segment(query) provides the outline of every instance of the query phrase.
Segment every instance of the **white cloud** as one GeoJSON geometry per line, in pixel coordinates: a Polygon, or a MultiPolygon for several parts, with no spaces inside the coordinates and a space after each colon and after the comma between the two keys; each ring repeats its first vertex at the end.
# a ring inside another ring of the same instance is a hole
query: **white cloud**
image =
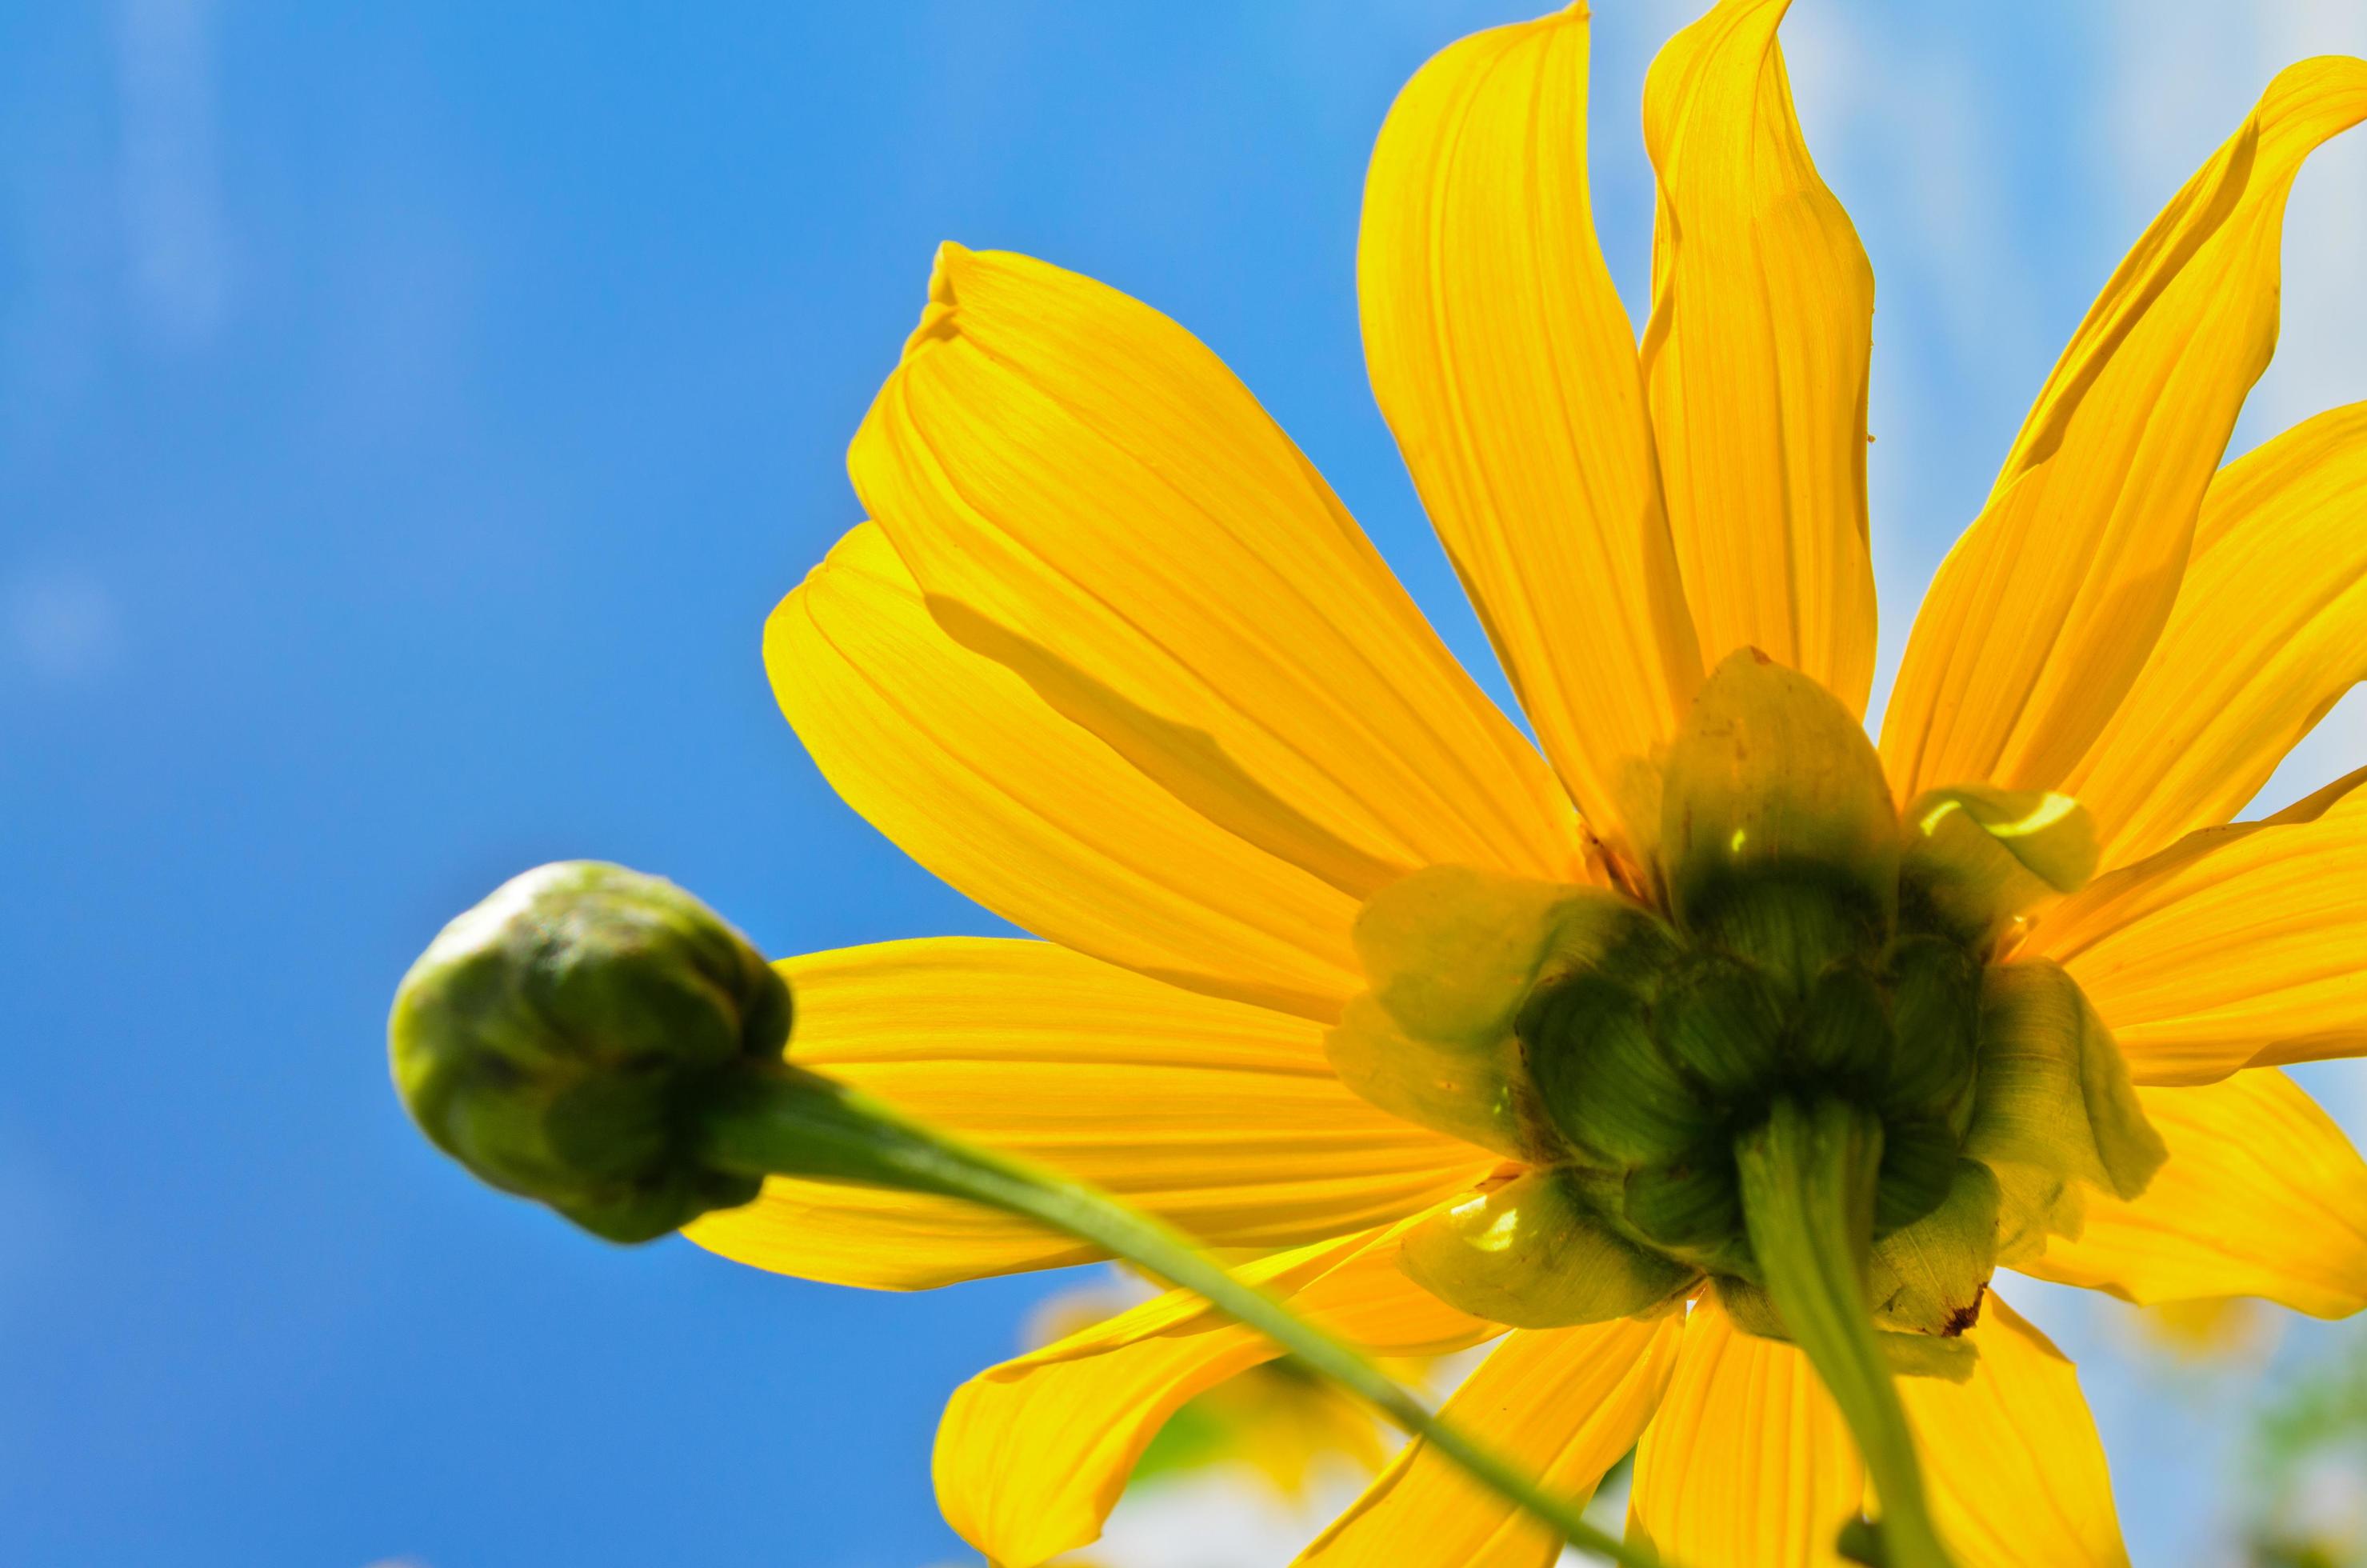
{"type": "Polygon", "coordinates": [[[163,338],[177,346],[200,346],[215,334],[225,310],[229,281],[229,245],[221,210],[210,34],[212,21],[210,0],[121,0],[116,35],[121,122],[121,197],[131,295],[163,338]]]}
{"type": "Polygon", "coordinates": [[[0,631],[5,631],[7,660],[40,685],[55,687],[82,683],[104,676],[120,657],[124,642],[122,620],[115,597],[96,580],[72,573],[41,573],[18,576],[0,590],[0,631]]]}

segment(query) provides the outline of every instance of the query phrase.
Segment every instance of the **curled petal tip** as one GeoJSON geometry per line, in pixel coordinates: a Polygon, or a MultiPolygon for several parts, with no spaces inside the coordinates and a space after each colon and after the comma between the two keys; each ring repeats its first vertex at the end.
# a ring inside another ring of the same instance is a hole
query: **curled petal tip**
{"type": "Polygon", "coordinates": [[[958,333],[957,278],[975,254],[956,241],[942,241],[934,255],[927,300],[919,324],[903,345],[902,357],[909,358],[930,342],[951,339],[958,333]]]}

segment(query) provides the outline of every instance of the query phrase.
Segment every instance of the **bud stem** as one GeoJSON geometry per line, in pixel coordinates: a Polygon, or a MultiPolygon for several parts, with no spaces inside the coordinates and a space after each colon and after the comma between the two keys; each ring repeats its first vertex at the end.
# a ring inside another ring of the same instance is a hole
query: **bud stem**
{"type": "Polygon", "coordinates": [[[1865,1260],[1871,1241],[1874,1193],[1882,1151],[1881,1126],[1869,1112],[1835,1098],[1806,1108],[1786,1097],[1776,1101],[1766,1122],[1738,1139],[1736,1148],[1747,1232],[1778,1313],[1833,1397],[1856,1442],[1879,1497],[1880,1516],[1874,1531],[1884,1568],[1953,1568],[1929,1512],[1911,1429],[1874,1332],[1865,1300],[1865,1260]]]}
{"type": "Polygon", "coordinates": [[[1210,1261],[1179,1233],[1068,1176],[966,1143],[905,1118],[883,1103],[820,1076],[792,1068],[738,1074],[710,1102],[703,1121],[704,1155],[715,1166],[756,1175],[778,1175],[874,1185],[960,1199],[1033,1220],[1104,1249],[1193,1292],[1280,1345],[1305,1365],[1362,1398],[1498,1494],[1538,1517],[1575,1546],[1631,1568],[1661,1568],[1653,1553],[1596,1529],[1569,1500],[1550,1494],[1510,1462],[1445,1422],[1354,1350],[1210,1261]]]}

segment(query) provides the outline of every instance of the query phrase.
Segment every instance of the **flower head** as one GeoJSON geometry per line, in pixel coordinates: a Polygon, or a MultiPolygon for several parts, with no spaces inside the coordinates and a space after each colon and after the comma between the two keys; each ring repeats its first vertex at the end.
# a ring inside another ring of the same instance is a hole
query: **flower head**
{"type": "MultiPolygon", "coordinates": [[[[1776,34],[1785,0],[1723,0],[1666,47],[1646,84],[1646,137],[1659,185],[1652,316],[1638,338],[1609,282],[1588,213],[1584,8],[1465,39],[1425,65],[1388,115],[1367,183],[1357,283],[1377,399],[1538,739],[1532,747],[1455,665],[1314,470],[1205,347],[1144,304],[1036,260],[945,247],[919,328],[856,435],[849,467],[869,514],[768,622],[764,653],[782,708],[842,796],[945,880],[1045,940],[900,942],[793,960],[805,1061],[966,1132],[1067,1165],[1221,1246],[1251,1249],[1251,1276],[1377,1353],[1426,1355],[1500,1340],[1449,1409],[1571,1494],[1637,1446],[1632,1528],[1691,1563],[1830,1562],[1838,1527],[1870,1506],[1858,1449],[1805,1355],[1804,1252],[1874,1314],[1948,1550],[1960,1563],[2123,1562],[2103,1460],[2069,1364],[1997,1290],[2002,1268],[2152,1301],[2253,1294],[2326,1316],[2367,1306],[2367,1163],[2276,1065],[2367,1048],[2367,796],[2357,774],[2271,818],[2230,820],[2367,665],[2367,406],[2332,412],[2221,468],[2236,414],[2274,345],[2280,218],[2302,159],[2367,112],[2367,62],[2328,58],[2292,67],[2135,245],[2067,347],[1917,618],[1877,743],[1862,728],[1876,647],[1863,464],[1873,270],[1798,131],[1776,34]]],[[[954,1397],[936,1450],[939,1495],[956,1527],[999,1562],[1032,1563],[1089,1540],[1165,1414],[1274,1352],[1254,1335],[1166,1297],[975,1379],[954,1397]]],[[[727,1255],[807,1277],[899,1289],[1079,1259],[1059,1238],[924,1198],[784,1181],[693,1233],[727,1255]]],[[[1319,1564],[1549,1561],[1554,1543],[1414,1444],[1307,1554],[1319,1564]]]]}

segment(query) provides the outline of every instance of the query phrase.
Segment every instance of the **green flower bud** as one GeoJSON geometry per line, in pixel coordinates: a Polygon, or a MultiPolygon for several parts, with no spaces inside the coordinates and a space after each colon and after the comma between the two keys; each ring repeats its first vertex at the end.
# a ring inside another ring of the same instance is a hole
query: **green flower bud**
{"type": "MultiPolygon", "coordinates": [[[[1890,1373],[1896,1376],[1932,1378],[1957,1383],[1966,1382],[1977,1365],[1977,1355],[1970,1340],[1920,1332],[1901,1332],[1885,1329],[1874,1333],[1874,1346],[1890,1373]]],[[[1795,1342],[1766,1288],[1747,1278],[1721,1276],[1713,1282],[1718,1301],[1738,1329],[1756,1337],[1788,1343],[1795,1342]]],[[[1880,1564],[1888,1559],[1874,1554],[1855,1560],[1880,1564]]]]}
{"type": "Polygon", "coordinates": [[[778,1062],[791,1029],[789,988],[738,931],[674,883],[608,864],[564,861],[520,874],[445,928],[402,979],[390,1019],[391,1061],[399,1094],[427,1137],[491,1185],[545,1202],[595,1233],[621,1243],[656,1239],[710,1210],[739,1206],[756,1196],[761,1176],[711,1169],[696,1156],[693,1121],[716,1085],[751,1064],[778,1062]]]}

